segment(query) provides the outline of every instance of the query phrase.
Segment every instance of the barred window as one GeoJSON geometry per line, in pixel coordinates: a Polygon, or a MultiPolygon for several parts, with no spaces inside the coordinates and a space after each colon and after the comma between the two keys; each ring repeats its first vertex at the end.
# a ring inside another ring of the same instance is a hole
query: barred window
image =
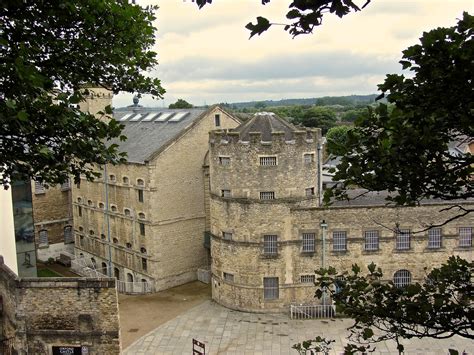
{"type": "Polygon", "coordinates": [[[314,196],[315,192],[314,194],[314,187],[309,187],[311,188],[307,188],[306,187],[305,192],[306,197],[310,197],[314,196]]]}
{"type": "Polygon", "coordinates": [[[301,275],[300,278],[300,282],[303,283],[310,283],[314,284],[315,282],[315,275],[311,275],[307,274],[309,275],[301,275]]]}
{"type": "Polygon", "coordinates": [[[303,233],[302,236],[302,252],[314,252],[315,250],[315,233],[303,233]]]}
{"type": "Polygon", "coordinates": [[[276,255],[278,251],[277,242],[277,235],[264,235],[264,254],[267,255],[276,255]]]}
{"type": "Polygon", "coordinates": [[[347,249],[347,232],[345,231],[337,231],[333,232],[333,250],[336,251],[346,251],[347,249]]]}
{"type": "Polygon", "coordinates": [[[234,275],[230,273],[224,272],[223,271],[223,276],[224,280],[230,282],[234,282],[234,275]]]}
{"type": "Polygon", "coordinates": [[[222,235],[223,239],[228,240],[232,240],[232,236],[233,236],[231,232],[222,232],[222,235]]]}
{"type": "Polygon", "coordinates": [[[219,164],[223,166],[229,166],[231,161],[230,157],[224,157],[220,156],[219,159],[219,164]]]}
{"type": "Polygon", "coordinates": [[[277,157],[275,156],[268,156],[264,157],[260,157],[260,165],[263,166],[276,166],[277,164],[277,157]]]}
{"type": "Polygon", "coordinates": [[[278,299],[279,297],[279,281],[278,277],[265,277],[263,278],[264,288],[264,298],[265,300],[269,300],[278,299]]]}
{"type": "Polygon", "coordinates": [[[226,189],[222,189],[221,192],[221,197],[231,197],[231,190],[226,189]]]}
{"type": "Polygon", "coordinates": [[[310,164],[314,162],[314,154],[310,153],[305,153],[304,156],[304,164],[310,164]]]}
{"type": "Polygon", "coordinates": [[[410,244],[411,234],[409,229],[400,229],[396,236],[396,249],[399,250],[406,250],[410,249],[410,244]]]}
{"type": "Polygon", "coordinates": [[[460,227],[459,230],[459,246],[462,247],[471,247],[472,245],[472,227],[460,227]]]}
{"type": "Polygon", "coordinates": [[[395,272],[393,280],[395,286],[398,287],[404,287],[410,284],[411,282],[411,273],[407,270],[402,269],[395,272]]]}
{"type": "Polygon", "coordinates": [[[260,199],[263,200],[271,200],[275,199],[275,192],[271,191],[266,191],[268,192],[260,192],[260,199]]]}
{"type": "Polygon", "coordinates": [[[366,231],[364,232],[365,246],[365,250],[368,251],[374,251],[379,249],[379,231],[375,230],[369,230],[371,231],[366,231]]]}
{"type": "Polygon", "coordinates": [[[45,189],[44,185],[40,182],[39,181],[35,181],[35,194],[41,194],[45,193],[45,189]]]}
{"type": "Polygon", "coordinates": [[[44,246],[48,245],[49,241],[48,240],[48,231],[44,229],[39,231],[39,245],[44,246]]]}
{"type": "Polygon", "coordinates": [[[428,231],[428,248],[441,248],[442,240],[442,232],[441,228],[433,228],[429,230],[428,231]]]}

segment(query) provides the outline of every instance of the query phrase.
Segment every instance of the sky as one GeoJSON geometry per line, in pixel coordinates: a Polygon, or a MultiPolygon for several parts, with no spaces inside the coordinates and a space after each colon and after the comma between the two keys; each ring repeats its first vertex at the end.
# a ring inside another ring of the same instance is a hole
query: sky
{"type": "MultiPolygon", "coordinates": [[[[157,29],[154,49],[158,54],[159,65],[147,74],[160,79],[166,91],[163,101],[146,96],[141,98],[140,105],[152,107],[165,107],[181,98],[197,106],[226,102],[273,100],[376,93],[378,84],[382,83],[387,73],[401,73],[401,52],[409,46],[418,43],[423,32],[438,27],[453,27],[464,11],[474,13],[474,0],[373,0],[362,12],[352,13],[341,19],[331,14],[325,15],[323,25],[316,28],[313,34],[299,36],[293,39],[281,26],[273,26],[266,32],[249,40],[249,32],[244,26],[249,22],[255,22],[256,16],[263,16],[275,23],[287,23],[285,16],[291,0],[273,0],[263,7],[260,0],[215,0],[201,10],[190,0],[136,0],[139,5],[155,4],[159,6],[154,24],[157,29]]],[[[133,94],[126,93],[115,96],[113,103],[116,108],[132,104],[133,94]]],[[[361,6],[366,0],[353,0],[361,6]]]]}

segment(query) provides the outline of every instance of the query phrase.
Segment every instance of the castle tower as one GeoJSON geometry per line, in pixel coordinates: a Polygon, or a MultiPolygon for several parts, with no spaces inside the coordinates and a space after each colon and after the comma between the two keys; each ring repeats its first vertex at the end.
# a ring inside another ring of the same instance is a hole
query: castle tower
{"type": "Polygon", "coordinates": [[[237,128],[229,131],[215,131],[210,134],[209,166],[211,179],[210,191],[212,278],[212,294],[214,300],[228,307],[248,311],[275,311],[282,308],[284,300],[296,297],[294,246],[304,243],[292,229],[291,209],[298,206],[319,207],[318,148],[321,141],[321,129],[299,130],[282,119],[271,113],[257,113],[254,117],[237,128]],[[276,297],[272,292],[288,293],[283,297],[276,297]]]}
{"type": "Polygon", "coordinates": [[[79,104],[81,111],[90,113],[96,115],[97,119],[101,117],[98,112],[104,111],[105,107],[112,105],[112,101],[113,95],[112,91],[101,87],[84,87],[84,90],[87,90],[88,94],[84,96],[87,98],[79,104]]]}

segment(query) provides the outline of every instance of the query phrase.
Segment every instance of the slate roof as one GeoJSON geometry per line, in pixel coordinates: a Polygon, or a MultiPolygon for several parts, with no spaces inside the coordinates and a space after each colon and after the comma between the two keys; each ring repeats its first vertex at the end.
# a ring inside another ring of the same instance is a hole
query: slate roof
{"type": "Polygon", "coordinates": [[[204,109],[178,109],[156,108],[149,108],[137,106],[133,106],[118,109],[114,111],[114,118],[126,127],[121,133],[126,136],[127,140],[123,142],[116,140],[110,141],[119,145],[119,151],[127,153],[129,162],[142,163],[149,160],[157,152],[164,148],[176,139],[203,116],[208,111],[204,109]],[[172,118],[181,118],[175,122],[172,118]],[[153,116],[148,114],[156,114],[153,116]]]}
{"type": "Polygon", "coordinates": [[[240,140],[245,141],[250,141],[249,134],[251,132],[260,132],[262,135],[262,141],[271,141],[272,139],[271,132],[285,132],[285,140],[293,140],[293,133],[298,130],[292,125],[276,115],[272,113],[264,112],[258,112],[251,119],[231,131],[240,132],[240,140]]]}

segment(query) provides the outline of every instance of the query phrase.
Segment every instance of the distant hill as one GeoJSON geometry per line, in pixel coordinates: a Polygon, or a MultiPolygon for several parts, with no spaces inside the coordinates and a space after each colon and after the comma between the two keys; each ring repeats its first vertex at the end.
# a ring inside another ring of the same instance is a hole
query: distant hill
{"type": "Polygon", "coordinates": [[[338,96],[328,96],[317,98],[307,98],[274,100],[253,101],[247,102],[243,102],[229,103],[228,105],[237,109],[248,108],[263,104],[267,107],[281,106],[302,105],[310,105],[327,106],[336,105],[349,106],[353,105],[354,106],[373,103],[378,94],[372,94],[370,95],[360,95],[338,96]]]}

